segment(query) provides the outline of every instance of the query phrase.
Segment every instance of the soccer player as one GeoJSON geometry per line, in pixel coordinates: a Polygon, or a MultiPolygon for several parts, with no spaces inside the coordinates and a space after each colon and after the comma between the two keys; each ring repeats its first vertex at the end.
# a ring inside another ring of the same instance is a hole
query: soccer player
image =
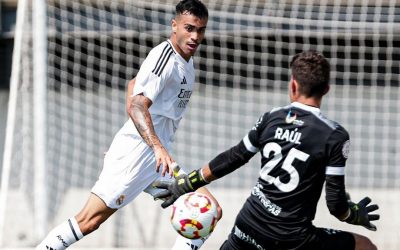
{"type": "Polygon", "coordinates": [[[288,106],[275,108],[261,116],[245,137],[235,146],[217,156],[201,169],[195,170],[188,175],[183,174],[177,178],[174,183],[159,183],[158,187],[167,189],[162,193],[157,194],[157,198],[168,198],[161,206],[167,207],[180,195],[194,190],[216,179],[224,176],[245,164],[259,151],[262,157],[260,175],[250,195],[238,215],[231,233],[220,249],[226,250],[276,249],[333,250],[365,250],[376,249],[375,245],[366,237],[354,233],[324,228],[315,227],[312,223],[315,216],[317,204],[323,188],[323,184],[326,183],[326,200],[330,213],[340,220],[352,224],[361,225],[374,232],[377,228],[370,222],[379,219],[379,215],[370,213],[378,209],[378,205],[368,205],[371,200],[366,197],[357,204],[347,200],[345,186],[345,164],[349,154],[349,134],[341,125],[325,117],[320,110],[322,98],[329,91],[330,64],[319,52],[309,51],[295,55],[290,63],[291,77],[289,84],[289,94],[291,102],[288,106]]]}
{"type": "MultiPolygon", "coordinates": [[[[126,109],[130,118],[119,131],[116,135],[104,159],[103,170],[93,188],[86,204],[77,215],[69,219],[52,230],[36,249],[41,250],[58,250],[65,249],[86,235],[94,231],[116,211],[133,200],[143,191],[153,195],[162,190],[158,190],[151,185],[155,180],[173,181],[172,175],[176,164],[169,152],[176,131],[187,106],[195,85],[195,72],[192,58],[204,37],[208,19],[208,11],[205,5],[199,0],[182,0],[176,6],[176,14],[171,24],[172,30],[170,38],[152,49],[141,66],[136,78],[130,81],[127,88],[126,109]]],[[[179,236],[173,248],[177,250],[194,249],[199,249],[205,239],[191,240],[179,236]]],[[[203,189],[198,191],[209,195],[215,200],[207,190],[203,189]]],[[[222,209],[218,208],[220,218],[222,209]]]]}

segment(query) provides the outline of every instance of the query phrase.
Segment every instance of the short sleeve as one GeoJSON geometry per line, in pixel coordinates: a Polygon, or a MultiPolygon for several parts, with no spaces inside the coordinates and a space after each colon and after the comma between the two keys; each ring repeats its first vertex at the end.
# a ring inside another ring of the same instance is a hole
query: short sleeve
{"type": "Polygon", "coordinates": [[[259,141],[259,137],[265,124],[267,121],[267,117],[268,113],[263,114],[265,115],[260,116],[258,120],[257,120],[252,128],[248,133],[243,139],[243,141],[248,151],[255,153],[259,151],[260,144],[259,141]]]}
{"type": "MultiPolygon", "coordinates": [[[[165,87],[166,83],[171,75],[173,66],[173,53],[172,49],[162,50],[162,48],[157,47],[152,50],[142,64],[138,73],[136,77],[136,81],[135,86],[133,91],[133,95],[142,94],[147,97],[154,102],[158,95],[163,89],[165,87]]],[[[164,46],[170,46],[168,43],[164,46]]]]}
{"type": "Polygon", "coordinates": [[[332,132],[328,142],[329,157],[328,164],[326,171],[326,175],[345,175],[345,167],[347,159],[349,155],[350,147],[350,141],[349,134],[341,127],[332,132]]]}

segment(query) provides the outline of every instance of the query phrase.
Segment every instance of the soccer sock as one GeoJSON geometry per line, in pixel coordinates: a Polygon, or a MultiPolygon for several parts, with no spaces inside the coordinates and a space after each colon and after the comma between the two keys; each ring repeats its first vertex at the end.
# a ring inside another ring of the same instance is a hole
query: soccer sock
{"type": "Polygon", "coordinates": [[[79,240],[83,237],[83,235],[75,218],[73,217],[54,228],[40,244],[36,248],[36,250],[63,250],[79,240]]]}
{"type": "Polygon", "coordinates": [[[198,250],[204,243],[207,238],[193,239],[189,239],[179,235],[178,236],[174,245],[171,250],[198,250]]]}

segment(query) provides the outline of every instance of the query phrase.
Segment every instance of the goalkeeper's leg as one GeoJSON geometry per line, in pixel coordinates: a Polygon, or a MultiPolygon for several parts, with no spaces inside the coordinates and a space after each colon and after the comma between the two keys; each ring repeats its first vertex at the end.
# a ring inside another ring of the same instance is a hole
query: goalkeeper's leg
{"type": "Polygon", "coordinates": [[[52,230],[46,237],[36,248],[36,250],[63,250],[84,237],[86,235],[94,231],[118,209],[114,209],[107,207],[105,203],[98,196],[91,194],[86,204],[80,213],[64,222],[59,225],[52,230]]]}

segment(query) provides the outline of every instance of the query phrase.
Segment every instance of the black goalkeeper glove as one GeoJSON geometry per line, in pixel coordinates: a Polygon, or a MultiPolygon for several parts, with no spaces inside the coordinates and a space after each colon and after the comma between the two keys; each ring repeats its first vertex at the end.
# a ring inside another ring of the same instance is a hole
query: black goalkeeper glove
{"type": "Polygon", "coordinates": [[[375,225],[371,224],[371,221],[374,221],[379,219],[381,217],[377,214],[369,214],[372,212],[378,209],[378,205],[374,204],[368,206],[368,205],[371,201],[372,200],[368,197],[363,198],[360,202],[356,204],[350,201],[348,201],[349,205],[350,213],[349,217],[345,220],[346,222],[351,224],[364,226],[366,228],[373,231],[376,231],[377,229],[375,225]]]}
{"type": "Polygon", "coordinates": [[[199,188],[207,184],[207,183],[202,177],[200,173],[200,168],[199,170],[195,170],[188,174],[189,175],[184,174],[178,175],[180,176],[175,176],[175,182],[156,181],[153,185],[153,187],[163,189],[167,189],[155,195],[154,194],[154,199],[162,199],[165,201],[161,205],[164,209],[172,204],[183,194],[196,191],[199,188]]]}

